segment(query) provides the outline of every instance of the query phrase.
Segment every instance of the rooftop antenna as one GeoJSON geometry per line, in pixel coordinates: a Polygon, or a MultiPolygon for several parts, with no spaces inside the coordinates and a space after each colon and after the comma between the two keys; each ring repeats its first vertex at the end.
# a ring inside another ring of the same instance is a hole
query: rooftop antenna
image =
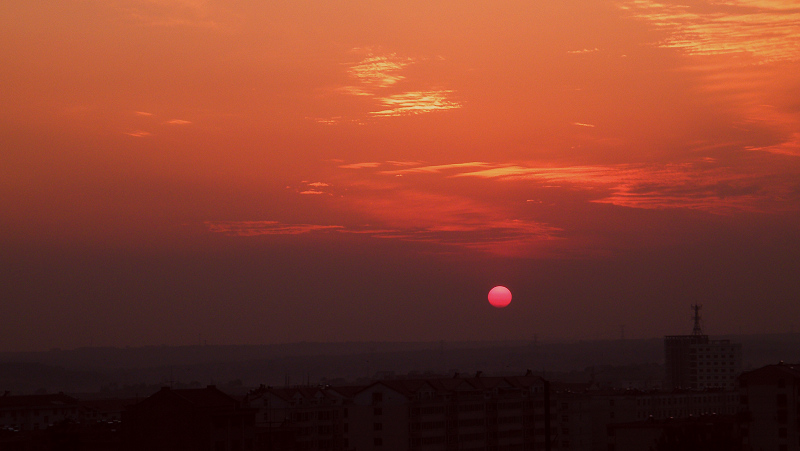
{"type": "Polygon", "coordinates": [[[703,306],[699,304],[695,304],[691,306],[694,312],[694,316],[693,317],[694,321],[694,325],[692,335],[703,335],[701,324],[700,310],[703,306]]]}

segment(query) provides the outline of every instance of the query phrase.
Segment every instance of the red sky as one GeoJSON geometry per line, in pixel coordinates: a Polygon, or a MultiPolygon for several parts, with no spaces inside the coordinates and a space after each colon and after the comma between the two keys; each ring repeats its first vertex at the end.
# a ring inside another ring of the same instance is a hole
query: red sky
{"type": "Polygon", "coordinates": [[[691,303],[702,303],[708,334],[782,332],[797,328],[800,249],[800,7],[788,0],[629,0],[383,2],[151,0],[33,2],[12,0],[0,3],[0,174],[0,280],[5,292],[0,309],[0,351],[114,345],[371,340],[554,339],[617,338],[622,324],[628,337],[654,337],[691,331],[691,303]],[[490,287],[507,285],[515,295],[510,307],[492,310],[485,298],[490,287]]]}

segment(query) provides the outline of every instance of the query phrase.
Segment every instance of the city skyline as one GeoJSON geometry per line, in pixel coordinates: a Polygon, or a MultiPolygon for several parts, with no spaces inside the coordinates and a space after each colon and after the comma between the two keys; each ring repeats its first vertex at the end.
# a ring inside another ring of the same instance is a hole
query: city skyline
{"type": "Polygon", "coordinates": [[[690,304],[704,304],[705,331],[710,335],[795,331],[800,260],[800,8],[780,0],[495,2],[224,2],[217,0],[154,0],[38,2],[15,0],[0,5],[0,56],[11,63],[0,72],[0,200],[1,260],[0,351],[42,350],[57,347],[275,343],[309,341],[394,341],[568,339],[650,338],[692,332],[690,304]],[[506,285],[514,297],[508,308],[495,309],[486,300],[490,288],[506,285]]]}

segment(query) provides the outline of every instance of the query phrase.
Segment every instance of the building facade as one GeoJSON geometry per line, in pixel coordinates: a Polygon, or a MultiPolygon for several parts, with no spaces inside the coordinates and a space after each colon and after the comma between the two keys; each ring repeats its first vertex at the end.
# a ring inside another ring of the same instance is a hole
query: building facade
{"type": "Polygon", "coordinates": [[[664,340],[665,346],[665,389],[670,390],[682,389],[699,390],[708,388],[730,390],[737,389],[737,378],[741,370],[742,352],[740,343],[733,343],[729,340],[710,340],[707,335],[684,335],[682,336],[666,336],[664,340]]]}
{"type": "Polygon", "coordinates": [[[256,419],[262,430],[259,436],[282,437],[279,443],[272,439],[270,449],[425,451],[458,449],[463,450],[509,450],[547,449],[548,444],[553,445],[559,430],[555,421],[555,400],[549,397],[549,383],[538,376],[527,375],[519,377],[485,377],[384,380],[360,387],[331,387],[261,388],[248,395],[247,404],[258,409],[256,419]]]}
{"type": "Polygon", "coordinates": [[[742,355],[741,344],[733,343],[728,340],[710,340],[708,335],[702,333],[700,313],[701,305],[693,305],[694,317],[694,326],[692,335],[673,335],[664,337],[665,373],[664,390],[671,390],[687,389],[692,390],[713,389],[734,390],[738,388],[737,379],[742,369],[742,355]]]}
{"type": "Polygon", "coordinates": [[[796,451],[800,450],[800,365],[780,363],[776,365],[769,365],[752,371],[744,372],[740,378],[741,409],[746,431],[744,438],[746,449],[751,450],[796,451]]]}

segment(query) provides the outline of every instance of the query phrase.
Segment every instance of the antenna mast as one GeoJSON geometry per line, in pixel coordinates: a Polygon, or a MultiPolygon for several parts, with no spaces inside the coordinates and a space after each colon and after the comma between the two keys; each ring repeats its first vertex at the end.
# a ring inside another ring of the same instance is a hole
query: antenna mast
{"type": "Polygon", "coordinates": [[[703,306],[699,304],[695,304],[691,306],[694,312],[694,325],[692,335],[703,335],[701,324],[701,317],[699,312],[702,307],[703,306]]]}

